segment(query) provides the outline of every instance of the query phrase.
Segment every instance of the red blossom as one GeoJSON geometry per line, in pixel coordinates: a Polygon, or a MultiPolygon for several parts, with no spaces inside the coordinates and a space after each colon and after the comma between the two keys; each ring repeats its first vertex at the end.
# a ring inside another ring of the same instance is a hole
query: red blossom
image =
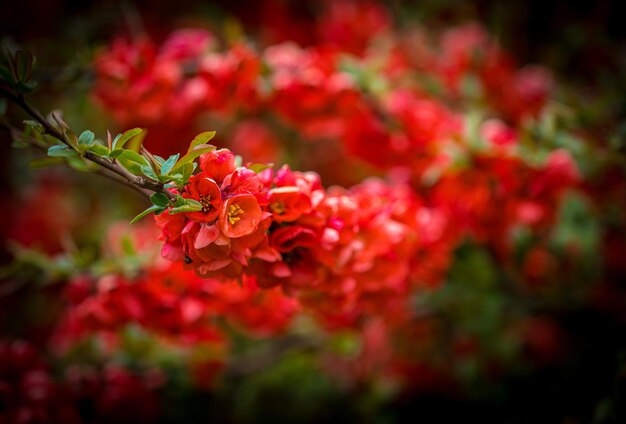
{"type": "Polygon", "coordinates": [[[227,175],[231,174],[236,168],[235,155],[230,150],[224,149],[217,150],[214,150],[205,154],[200,156],[200,169],[206,173],[206,175],[215,180],[216,182],[221,183],[227,175]]]}
{"type": "Polygon", "coordinates": [[[220,229],[225,236],[231,238],[236,238],[248,235],[254,232],[262,218],[262,213],[257,200],[253,195],[247,194],[239,194],[227,199],[224,203],[220,212],[220,217],[218,223],[220,229]]]}
{"type": "Polygon", "coordinates": [[[220,212],[222,204],[222,194],[220,189],[215,180],[209,177],[209,173],[200,173],[189,178],[189,184],[186,188],[181,197],[194,199],[200,203],[202,207],[202,211],[186,213],[186,216],[194,220],[204,222],[211,222],[216,220],[220,212]]]}

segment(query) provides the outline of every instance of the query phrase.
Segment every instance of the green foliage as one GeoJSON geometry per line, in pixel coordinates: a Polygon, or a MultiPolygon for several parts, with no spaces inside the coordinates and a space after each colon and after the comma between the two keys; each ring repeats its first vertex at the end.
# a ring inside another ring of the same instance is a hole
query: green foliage
{"type": "Polygon", "coordinates": [[[202,205],[197,201],[193,199],[183,199],[183,203],[179,205],[172,208],[169,212],[169,214],[186,213],[193,212],[197,212],[202,210],[202,205]]]}
{"type": "Polygon", "coordinates": [[[160,176],[168,176],[170,172],[178,160],[180,156],[180,154],[176,154],[171,156],[162,164],[160,172],[160,176]]]}
{"type": "Polygon", "coordinates": [[[130,172],[136,175],[142,175],[141,167],[149,167],[149,163],[146,158],[135,152],[131,150],[123,150],[119,152],[116,158],[117,162],[126,169],[130,172]]]}
{"type": "Polygon", "coordinates": [[[190,146],[188,152],[181,158],[176,163],[171,170],[172,173],[175,173],[181,168],[185,165],[194,161],[198,157],[202,154],[207,153],[211,151],[216,149],[216,147],[212,145],[204,144],[199,144],[195,146],[190,146]]]}
{"type": "Polygon", "coordinates": [[[91,131],[87,130],[83,132],[82,132],[78,138],[78,144],[80,145],[84,145],[89,146],[94,143],[95,139],[95,134],[91,131]]]}
{"type": "Polygon", "coordinates": [[[136,216],[133,220],[129,223],[132,224],[140,220],[146,216],[152,213],[159,213],[164,212],[165,208],[159,206],[153,205],[136,216]]]}
{"type": "Polygon", "coordinates": [[[154,206],[167,207],[169,204],[169,200],[166,195],[165,195],[161,193],[155,193],[151,195],[150,199],[154,206]]]}
{"type": "Polygon", "coordinates": [[[5,45],[5,51],[8,67],[4,66],[0,66],[0,81],[3,81],[10,87],[19,94],[24,94],[32,92],[36,87],[36,83],[31,80],[33,66],[35,62],[35,58],[31,52],[26,50],[18,50],[13,53],[5,45]]]}
{"type": "Polygon", "coordinates": [[[48,150],[48,156],[53,157],[63,157],[65,158],[76,157],[78,156],[77,152],[66,145],[53,145],[48,150]]]}
{"type": "Polygon", "coordinates": [[[124,147],[127,142],[136,137],[144,134],[144,130],[140,128],[134,128],[124,132],[123,134],[118,134],[113,141],[111,151],[115,151],[124,147]]]}

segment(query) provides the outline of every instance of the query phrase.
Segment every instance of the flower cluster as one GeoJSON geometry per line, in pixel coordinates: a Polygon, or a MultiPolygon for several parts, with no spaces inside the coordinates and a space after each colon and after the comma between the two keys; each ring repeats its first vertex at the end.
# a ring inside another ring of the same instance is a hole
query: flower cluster
{"type": "Polygon", "coordinates": [[[64,294],[71,306],[57,331],[56,345],[62,348],[89,334],[115,334],[119,329],[131,324],[137,324],[149,331],[182,345],[206,344],[215,346],[216,351],[223,350],[226,342],[224,334],[215,321],[219,317],[250,335],[267,336],[285,332],[299,307],[295,300],[287,297],[277,290],[260,290],[253,279],[247,279],[241,284],[224,284],[212,279],[200,278],[182,268],[181,264],[165,262],[150,268],[136,278],[125,278],[119,275],[107,275],[95,280],[85,277],[78,278],[68,283],[64,294]]]}
{"type": "Polygon", "coordinates": [[[0,397],[3,407],[0,413],[0,421],[10,423],[56,422],[73,423],[82,423],[95,418],[120,422],[152,422],[157,418],[159,409],[158,398],[153,391],[161,384],[158,377],[147,374],[138,375],[120,366],[114,365],[101,369],[85,364],[68,367],[63,375],[55,376],[48,361],[44,359],[37,347],[23,340],[0,340],[0,357],[2,364],[0,371],[0,397]]]}
{"type": "Polygon", "coordinates": [[[162,253],[164,258],[181,263],[203,278],[237,279],[254,277],[261,288],[281,286],[285,292],[334,315],[357,312],[356,305],[363,299],[381,297],[386,293],[407,294],[413,258],[422,239],[425,223],[418,224],[418,214],[424,211],[408,186],[392,187],[378,180],[368,181],[348,191],[340,189],[324,190],[317,174],[296,172],[285,166],[275,172],[270,168],[257,172],[245,166],[237,167],[233,153],[223,148],[200,155],[200,172],[191,177],[181,196],[197,201],[201,210],[175,214],[163,213],[155,217],[164,242],[162,253]]]}
{"type": "Polygon", "coordinates": [[[141,126],[153,128],[146,143],[158,153],[175,151],[198,118],[209,113],[218,114],[221,120],[244,116],[255,117],[262,113],[276,116],[283,127],[295,130],[303,140],[335,139],[343,143],[353,155],[379,166],[390,167],[405,163],[407,158],[437,156],[441,149],[430,145],[461,135],[463,123],[457,112],[469,105],[484,103],[490,114],[516,125],[538,116],[546,103],[552,87],[549,71],[538,67],[518,68],[512,58],[478,25],[470,24],[449,30],[433,41],[418,33],[388,33],[389,18],[379,5],[368,3],[361,5],[348,1],[327,4],[327,14],[321,17],[320,40],[305,47],[289,42],[271,44],[257,50],[239,41],[221,52],[214,36],[204,30],[182,30],[174,33],[159,47],[145,39],[132,43],[119,39],[99,55],[95,63],[98,77],[94,94],[98,101],[114,114],[122,127],[141,126]],[[355,37],[357,30],[344,28],[354,18],[366,37],[355,37]],[[344,35],[337,28],[343,28],[360,47],[343,42],[344,35]],[[376,36],[387,39],[386,43],[375,44],[376,36]]]}

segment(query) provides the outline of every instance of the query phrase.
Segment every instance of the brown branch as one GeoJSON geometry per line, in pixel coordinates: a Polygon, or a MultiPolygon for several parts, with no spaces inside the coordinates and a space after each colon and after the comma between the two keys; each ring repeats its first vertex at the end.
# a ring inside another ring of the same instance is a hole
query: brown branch
{"type": "MultiPolygon", "coordinates": [[[[12,139],[18,139],[29,144],[31,146],[47,155],[48,146],[35,138],[25,136],[23,132],[9,125],[5,122],[1,122],[0,125],[8,131],[12,139]]],[[[128,180],[120,177],[103,168],[97,168],[93,173],[114,181],[117,183],[125,185],[138,193],[143,197],[149,199],[150,195],[143,189],[128,182],[128,180]]]]}
{"type": "MultiPolygon", "coordinates": [[[[91,152],[85,152],[80,155],[90,161],[95,163],[122,178],[122,180],[116,179],[116,181],[124,183],[141,191],[143,189],[164,194],[173,202],[176,200],[176,196],[164,187],[162,183],[145,177],[134,175],[118,164],[113,160],[97,156],[91,152]]],[[[28,104],[22,95],[13,93],[0,86],[0,94],[19,107],[23,110],[31,117],[41,124],[45,133],[53,137],[71,148],[73,148],[66,135],[60,131],[39,112],[28,104]]]]}
{"type": "Polygon", "coordinates": [[[109,179],[116,182],[124,185],[130,188],[135,191],[143,197],[147,199],[150,199],[150,194],[143,189],[139,187],[128,182],[128,181],[117,176],[117,174],[112,174],[103,169],[100,169],[95,172],[96,174],[109,179]]]}

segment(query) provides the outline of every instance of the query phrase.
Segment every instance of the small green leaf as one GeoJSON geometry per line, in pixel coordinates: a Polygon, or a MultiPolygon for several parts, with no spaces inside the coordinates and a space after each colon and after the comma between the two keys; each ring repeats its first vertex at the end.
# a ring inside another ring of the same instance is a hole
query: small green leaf
{"type": "Polygon", "coordinates": [[[189,152],[180,159],[170,172],[175,173],[181,168],[187,163],[191,163],[200,155],[216,149],[216,147],[211,145],[203,144],[199,144],[201,145],[196,146],[189,152]]]}
{"type": "Polygon", "coordinates": [[[79,145],[85,145],[89,146],[89,145],[93,144],[94,140],[95,140],[95,136],[93,132],[89,130],[85,130],[87,131],[82,132],[78,138],[78,141],[79,145]]]}
{"type": "Polygon", "coordinates": [[[32,67],[35,59],[31,52],[26,50],[18,50],[15,54],[16,77],[19,82],[27,83],[32,75],[32,67]]]}
{"type": "MultiPolygon", "coordinates": [[[[123,149],[117,149],[115,150],[114,150],[109,153],[109,157],[112,159],[115,159],[119,157],[125,150],[123,149]]],[[[133,153],[135,153],[134,151],[133,153]]]]}
{"type": "Polygon", "coordinates": [[[161,193],[155,193],[150,196],[150,198],[152,203],[156,206],[165,207],[169,206],[169,200],[167,196],[165,194],[161,193]]]}
{"type": "Polygon", "coordinates": [[[182,205],[184,206],[176,207],[170,209],[169,214],[171,215],[179,213],[183,213],[196,212],[203,210],[202,209],[201,205],[200,207],[193,205],[182,205]]]}
{"type": "Polygon", "coordinates": [[[248,166],[246,167],[249,169],[258,174],[259,173],[274,166],[274,164],[269,164],[255,163],[248,166]]]}
{"type": "Polygon", "coordinates": [[[133,151],[129,150],[124,150],[116,157],[120,160],[125,160],[134,162],[141,165],[146,165],[148,167],[149,163],[146,158],[139,154],[133,151]]]}
{"type": "Polygon", "coordinates": [[[176,207],[181,206],[185,204],[185,200],[179,193],[178,195],[177,193],[176,198],[174,205],[176,207]]]}
{"type": "Polygon", "coordinates": [[[184,164],[181,170],[182,174],[181,181],[181,185],[182,185],[186,184],[193,172],[195,168],[195,163],[191,163],[189,162],[185,164],[184,164]]]}
{"type": "Polygon", "coordinates": [[[35,81],[31,81],[26,83],[19,81],[15,86],[15,87],[19,92],[24,93],[30,93],[34,91],[37,86],[37,84],[35,81]]]}
{"type": "Polygon", "coordinates": [[[120,149],[131,139],[136,137],[144,132],[144,130],[140,128],[134,128],[124,132],[123,134],[116,136],[115,140],[113,141],[113,145],[111,150],[113,151],[119,148],[120,149]]]}
{"type": "Polygon", "coordinates": [[[88,150],[97,155],[97,156],[104,157],[109,155],[109,151],[108,148],[100,144],[95,143],[90,146],[89,146],[88,150]]]}
{"type": "Polygon", "coordinates": [[[208,131],[198,134],[192,141],[188,149],[188,153],[190,152],[196,147],[200,145],[205,144],[212,139],[216,135],[216,131],[208,131]]]}
{"type": "MultiPolygon", "coordinates": [[[[173,208],[168,212],[171,214],[191,212],[197,212],[202,210],[202,204],[194,199],[186,199],[181,197],[183,204],[179,206],[173,208]]],[[[179,199],[177,198],[176,204],[180,203],[179,199]]]]}
{"type": "Polygon", "coordinates": [[[144,165],[140,167],[141,172],[146,176],[152,179],[157,180],[158,180],[158,176],[155,173],[151,166],[147,165],[144,165]]]}
{"type": "Polygon", "coordinates": [[[136,175],[141,175],[142,173],[141,166],[149,166],[148,161],[144,157],[137,153],[133,151],[129,150],[123,150],[117,157],[117,161],[125,168],[132,173],[136,175]]]}
{"type": "Polygon", "coordinates": [[[161,175],[168,175],[178,160],[180,156],[180,154],[170,156],[162,165],[161,170],[161,175]]]}
{"type": "Polygon", "coordinates": [[[39,122],[32,120],[24,120],[23,123],[28,127],[26,128],[31,128],[35,130],[40,133],[42,133],[44,132],[44,128],[39,122]]]}
{"type": "Polygon", "coordinates": [[[165,209],[161,207],[154,205],[153,205],[136,216],[130,223],[131,224],[132,224],[138,221],[144,217],[154,212],[163,212],[165,209]]]}
{"type": "Polygon", "coordinates": [[[69,148],[68,146],[64,145],[53,145],[55,146],[51,146],[48,150],[48,156],[53,157],[75,157],[78,155],[77,152],[69,148]]]}

